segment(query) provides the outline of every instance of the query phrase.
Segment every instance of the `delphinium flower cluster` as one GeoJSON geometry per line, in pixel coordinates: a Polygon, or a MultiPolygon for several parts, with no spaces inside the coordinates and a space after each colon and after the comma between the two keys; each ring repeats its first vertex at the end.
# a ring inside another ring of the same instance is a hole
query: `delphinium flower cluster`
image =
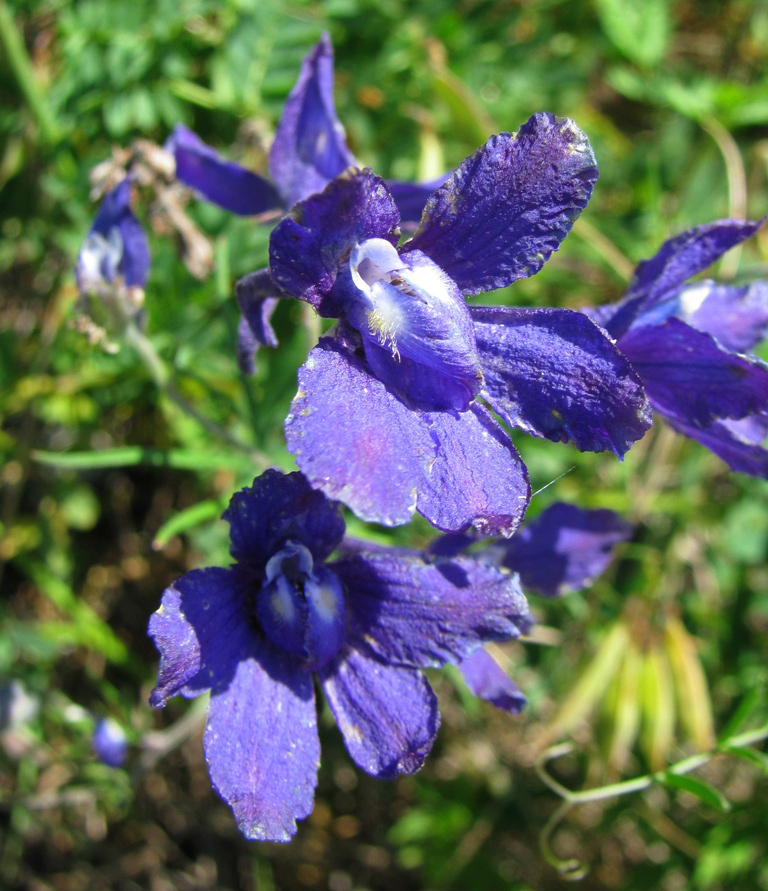
{"type": "MultiPolygon", "coordinates": [[[[431,184],[387,182],[355,160],[334,111],[332,49],[325,36],[307,57],[284,109],[269,158],[270,181],[225,159],[186,128],[178,125],[161,151],[174,180],[233,213],[273,220],[268,265],[241,279],[236,288],[241,315],[237,353],[241,368],[252,372],[259,347],[278,345],[270,320],[278,299],[299,299],[335,324],[308,353],[285,425],[286,443],[299,472],[268,470],[233,498],[224,515],[230,526],[232,566],[189,571],[166,590],[148,628],[160,653],[160,671],[150,702],[159,708],[173,695],[211,694],[203,745],[212,781],[248,839],[288,841],[312,808],[319,754],[314,683],[326,698],[353,761],[373,776],[388,778],[419,770],[437,735],[440,713],[423,669],[458,664],[473,692],[509,712],[519,712],[526,699],[484,649],[484,644],[523,636],[533,625],[524,590],[554,596],[595,576],[632,529],[613,513],[559,505],[520,527],[532,494],[527,472],[506,428],[620,457],[651,427],[652,408],[742,472],[768,474],[762,441],[768,428],[768,372],[761,361],[745,354],[765,335],[768,319],[765,283],[738,288],[686,281],[730,247],[751,236],[761,224],[726,221],[699,227],[665,243],[656,257],[640,266],[628,293],[616,306],[582,312],[551,308],[519,309],[466,301],[538,273],[589,201],[599,170],[588,139],[573,121],[537,112],[515,132],[494,135],[448,175],[431,184]],[[423,551],[375,546],[345,538],[344,506],[364,521],[397,527],[419,514],[444,535],[423,551]]],[[[100,296],[144,288],[150,261],[146,237],[131,209],[131,172],[108,192],[77,260],[80,291],[100,296]]]]}

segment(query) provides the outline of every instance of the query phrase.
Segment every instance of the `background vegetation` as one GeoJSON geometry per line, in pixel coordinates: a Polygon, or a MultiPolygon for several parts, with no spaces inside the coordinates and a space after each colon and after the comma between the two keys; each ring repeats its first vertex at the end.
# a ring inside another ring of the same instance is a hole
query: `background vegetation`
{"type": "MultiPolygon", "coordinates": [[[[560,889],[578,875],[585,889],[768,889],[765,755],[748,741],[766,725],[768,598],[766,481],[732,474],[713,455],[658,426],[623,462],[521,437],[517,440],[537,490],[571,470],[533,500],[532,515],[555,499],[618,510],[637,524],[637,534],[610,571],[588,590],[533,604],[543,625],[533,640],[498,652],[530,699],[526,714],[514,719],[470,698],[452,673],[434,676],[445,718],[435,752],[419,777],[381,784],[354,770],[330,721],[323,720],[323,760],[316,808],[290,847],[249,845],[211,789],[201,754],[201,706],[178,701],[158,715],[146,705],[158,659],[144,629],[165,585],[189,568],[226,563],[227,529],[217,517],[233,490],[252,481],[258,454],[288,470],[281,426],[311,334],[301,308],[286,301],[275,316],[281,349],[260,354],[255,378],[243,380],[234,363],[232,281],[265,263],[268,229],[199,204],[189,211],[214,248],[214,271],[200,282],[183,267],[172,239],[152,237],[153,261],[146,306],[148,336],[172,374],[173,387],[160,388],[130,347],[108,355],[77,332],[73,258],[93,216],[88,174],[118,146],[140,137],[161,143],[178,120],[233,157],[258,169],[301,59],[325,29],[336,48],[338,110],[356,155],[385,176],[422,179],[449,169],[495,131],[515,129],[536,110],[572,116],[590,136],[602,170],[594,201],[542,273],[497,295],[502,303],[576,307],[616,299],[635,265],[682,228],[727,216],[756,218],[768,211],[768,6],[763,2],[572,0],[331,0],[327,3],[231,0],[0,0],[0,187],[2,194],[0,257],[0,623],[0,886],[9,889],[327,889],[560,889]],[[535,769],[549,745],[566,740],[569,753],[546,768],[573,791],[620,782],[714,747],[730,752],[706,755],[696,772],[655,781],[644,791],[566,806],[535,769]],[[90,750],[94,721],[110,715],[130,736],[130,755],[121,769],[100,764],[90,750]],[[240,445],[234,446],[178,409],[179,395],[240,445]],[[657,665],[665,684],[650,684],[657,665]]],[[[766,233],[721,262],[722,278],[767,276],[766,233]]],[[[401,543],[425,543],[431,532],[419,522],[387,538],[401,543]]],[[[355,535],[384,536],[350,519],[355,535]]]]}

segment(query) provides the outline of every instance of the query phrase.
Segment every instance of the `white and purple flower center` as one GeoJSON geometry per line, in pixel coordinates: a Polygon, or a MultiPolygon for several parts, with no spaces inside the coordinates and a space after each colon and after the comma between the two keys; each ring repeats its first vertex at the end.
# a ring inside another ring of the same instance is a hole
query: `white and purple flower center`
{"type": "Polygon", "coordinates": [[[349,258],[350,275],[358,294],[348,314],[348,319],[361,335],[367,361],[378,378],[417,406],[426,410],[467,410],[482,388],[483,380],[471,317],[463,297],[455,283],[427,255],[415,250],[403,256],[385,239],[371,238],[354,247],[349,258]]]}
{"type": "Polygon", "coordinates": [[[78,260],[78,273],[81,288],[86,289],[95,287],[114,281],[118,273],[118,268],[124,252],[124,244],[120,229],[116,226],[112,226],[106,237],[98,231],[91,231],[86,238],[81,248],[78,260]]]}
{"type": "Polygon", "coordinates": [[[336,575],[324,566],[315,567],[311,553],[304,545],[290,540],[267,561],[264,582],[256,597],[255,610],[261,627],[272,642],[302,659],[307,669],[315,669],[325,664],[338,653],[344,641],[346,621],[343,589],[336,575]]]}

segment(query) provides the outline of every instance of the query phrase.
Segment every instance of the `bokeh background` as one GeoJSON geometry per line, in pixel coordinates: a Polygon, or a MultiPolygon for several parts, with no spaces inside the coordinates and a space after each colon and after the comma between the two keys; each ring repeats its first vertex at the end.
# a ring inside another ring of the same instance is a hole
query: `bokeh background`
{"type": "MultiPolygon", "coordinates": [[[[526,713],[514,718],[472,698],[451,671],[433,675],[444,721],[433,755],[420,775],[392,783],[376,782],[354,769],[327,713],[321,717],[323,760],[315,810],[290,846],[261,846],[244,841],[208,782],[200,741],[205,703],[174,702],[161,714],[146,705],[158,661],[145,627],[164,587],[188,568],[227,563],[227,527],[217,518],[233,490],[252,481],[260,458],[290,470],[281,428],[314,328],[301,307],[286,300],[275,316],[281,348],[260,354],[255,377],[243,379],[235,365],[233,281],[266,263],[269,229],[193,201],[187,210],[212,247],[212,273],[199,281],[182,264],[175,240],[155,232],[146,306],[147,336],[173,376],[173,391],[160,387],[130,346],[105,353],[78,331],[73,262],[95,211],[88,175],[117,147],[142,137],[160,144],[180,121],[232,158],[262,171],[271,136],[304,55],[325,29],[336,46],[336,103],[355,155],[383,176],[426,180],[457,164],[493,132],[515,129],[537,110],[571,116],[590,135],[602,175],[587,211],[540,274],[493,296],[502,304],[577,307],[617,299],[636,265],[680,229],[728,216],[756,218],[768,212],[768,3],[752,0],[627,3],[623,0],[332,0],[326,3],[261,0],[0,0],[0,416],[0,887],[9,891],[171,889],[377,891],[381,889],[562,889],[578,878],[583,889],[741,891],[768,888],[766,756],[756,744],[705,757],[689,783],[654,781],[647,790],[567,808],[535,769],[550,745],[566,740],[570,750],[547,768],[575,791],[633,778],[765,727],[768,630],[768,483],[732,473],[714,456],[658,425],[622,462],[516,436],[536,491],[531,516],[556,499],[617,510],[637,525],[634,538],[593,586],[552,601],[531,597],[541,625],[533,639],[495,652],[530,698],[526,713]],[[129,754],[122,768],[99,763],[90,744],[96,720],[109,716],[128,734],[129,754]],[[649,689],[647,678],[659,664],[668,684],[649,689]],[[203,425],[179,408],[179,396],[212,424],[203,425]],[[610,651],[618,627],[630,644],[610,651]]],[[[768,277],[768,235],[725,257],[714,273],[727,280],[768,277]]],[[[422,546],[433,534],[420,522],[391,533],[349,520],[352,533],[380,541],[422,546]]],[[[148,206],[136,212],[151,229],[148,206]]]]}

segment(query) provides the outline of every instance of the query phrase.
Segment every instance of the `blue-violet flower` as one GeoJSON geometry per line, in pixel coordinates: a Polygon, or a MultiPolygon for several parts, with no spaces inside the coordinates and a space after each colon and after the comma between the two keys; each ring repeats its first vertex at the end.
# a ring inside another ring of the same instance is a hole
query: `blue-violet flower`
{"type": "Polygon", "coordinates": [[[514,638],[531,626],[527,605],[515,575],[465,556],[433,563],[418,553],[343,542],[344,528],[339,506],[311,487],[302,475],[268,471],[233,497],[224,517],[230,522],[233,566],[188,572],[164,592],[161,606],[151,619],[148,630],[160,652],[159,678],[150,700],[157,707],[177,693],[189,697],[211,691],[203,746],[213,786],[232,809],[241,831],[252,840],[287,841],[296,832],[295,822],[311,812],[319,757],[313,674],[323,690],[353,761],[373,776],[386,778],[418,771],[431,747],[440,722],[436,699],[421,669],[459,662],[487,641],[514,638]],[[328,559],[340,547],[336,560],[328,559]]]}

